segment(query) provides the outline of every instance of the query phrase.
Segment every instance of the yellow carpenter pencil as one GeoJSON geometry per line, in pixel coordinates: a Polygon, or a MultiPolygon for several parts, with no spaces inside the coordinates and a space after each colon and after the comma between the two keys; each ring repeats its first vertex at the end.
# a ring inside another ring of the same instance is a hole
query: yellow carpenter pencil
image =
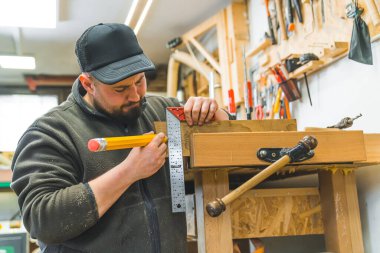
{"type": "MultiPolygon", "coordinates": [[[[110,150],[124,149],[144,146],[148,145],[156,135],[157,134],[145,134],[147,135],[129,136],[116,137],[100,138],[90,139],[88,142],[88,149],[93,152],[107,151],[110,150]]],[[[165,135],[164,142],[167,142],[167,138],[165,135]]]]}

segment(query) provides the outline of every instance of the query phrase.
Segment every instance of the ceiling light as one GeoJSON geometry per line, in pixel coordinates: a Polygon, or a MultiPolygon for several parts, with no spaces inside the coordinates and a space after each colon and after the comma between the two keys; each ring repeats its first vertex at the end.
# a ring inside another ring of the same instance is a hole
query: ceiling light
{"type": "Polygon", "coordinates": [[[135,34],[137,34],[141,27],[151,6],[153,2],[153,0],[148,0],[146,3],[146,4],[144,8],[136,25],[134,29],[135,34]]]}
{"type": "Polygon", "coordinates": [[[136,10],[137,5],[139,1],[140,0],[134,0],[132,4],[126,19],[124,23],[126,23],[124,24],[129,26],[130,26],[130,25],[132,18],[133,17],[136,10]]]}
{"type": "Polygon", "coordinates": [[[35,64],[35,59],[34,57],[20,56],[0,56],[0,68],[13,69],[35,69],[36,65],[35,64]]]}
{"type": "Polygon", "coordinates": [[[48,28],[56,28],[57,12],[57,0],[0,0],[0,26],[23,27],[48,28]]]}

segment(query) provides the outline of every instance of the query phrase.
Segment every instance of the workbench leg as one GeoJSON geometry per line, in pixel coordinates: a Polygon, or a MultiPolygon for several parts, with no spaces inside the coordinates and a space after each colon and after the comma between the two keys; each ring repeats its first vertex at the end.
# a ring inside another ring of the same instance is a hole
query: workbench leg
{"type": "Polygon", "coordinates": [[[343,172],[343,170],[339,170],[334,173],[331,171],[319,171],[319,184],[322,213],[325,235],[326,250],[336,253],[364,253],[362,233],[356,184],[354,171],[350,172],[346,175],[343,172]]]}
{"type": "Polygon", "coordinates": [[[196,219],[197,243],[198,253],[206,253],[205,238],[205,233],[204,218],[205,212],[204,214],[203,193],[202,176],[202,172],[195,172],[194,175],[195,198],[195,208],[196,216],[195,214],[196,219]]]}
{"type": "Polygon", "coordinates": [[[205,207],[207,203],[217,198],[221,198],[226,195],[229,191],[228,172],[223,170],[213,170],[211,171],[202,171],[203,200],[204,226],[204,233],[206,249],[206,253],[229,253],[233,252],[232,230],[231,225],[230,209],[228,205],[225,212],[218,217],[210,217],[207,213],[205,207]]]}

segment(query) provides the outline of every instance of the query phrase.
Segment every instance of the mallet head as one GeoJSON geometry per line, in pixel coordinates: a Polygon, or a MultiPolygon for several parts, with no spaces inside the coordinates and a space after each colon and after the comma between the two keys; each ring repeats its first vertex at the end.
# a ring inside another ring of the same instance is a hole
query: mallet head
{"type": "Polygon", "coordinates": [[[217,198],[217,199],[213,201],[208,203],[206,207],[207,213],[212,217],[216,217],[220,215],[220,214],[226,210],[226,207],[224,203],[221,199],[217,198]]]}

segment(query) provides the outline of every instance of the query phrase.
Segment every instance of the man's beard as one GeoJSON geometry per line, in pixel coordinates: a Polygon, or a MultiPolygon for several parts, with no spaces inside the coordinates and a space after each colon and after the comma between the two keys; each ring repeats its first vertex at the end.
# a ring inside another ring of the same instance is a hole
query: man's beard
{"type": "Polygon", "coordinates": [[[118,110],[114,110],[113,112],[109,112],[104,109],[95,99],[94,101],[94,106],[96,110],[123,124],[126,125],[135,122],[141,115],[145,107],[146,103],[145,97],[144,97],[138,102],[134,102],[126,104],[120,107],[118,110]],[[123,109],[127,107],[130,107],[128,111],[125,112],[123,109]]]}

